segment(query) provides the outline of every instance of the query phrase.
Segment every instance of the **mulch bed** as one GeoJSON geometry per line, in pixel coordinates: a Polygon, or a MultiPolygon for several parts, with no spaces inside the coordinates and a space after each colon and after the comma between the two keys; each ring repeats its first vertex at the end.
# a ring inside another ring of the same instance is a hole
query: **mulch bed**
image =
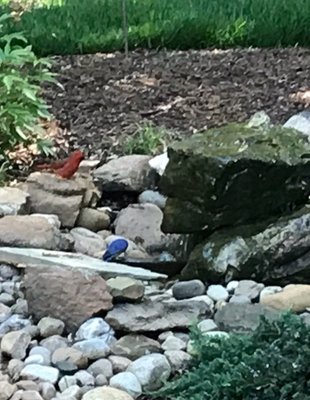
{"type": "Polygon", "coordinates": [[[64,91],[55,86],[46,88],[46,98],[55,116],[71,134],[69,138],[70,148],[78,147],[84,149],[87,155],[106,155],[112,152],[120,152],[124,138],[136,131],[137,125],[147,121],[173,130],[179,135],[188,135],[198,130],[218,126],[234,121],[245,121],[256,111],[264,110],[268,113],[274,123],[283,123],[293,114],[303,110],[306,106],[293,100],[290,96],[301,90],[310,89],[310,49],[291,48],[289,49],[246,49],[202,51],[170,52],[165,51],[153,52],[140,51],[131,53],[128,61],[121,53],[60,57],[55,57],[54,71],[59,73],[59,80],[64,87],[64,91]]]}

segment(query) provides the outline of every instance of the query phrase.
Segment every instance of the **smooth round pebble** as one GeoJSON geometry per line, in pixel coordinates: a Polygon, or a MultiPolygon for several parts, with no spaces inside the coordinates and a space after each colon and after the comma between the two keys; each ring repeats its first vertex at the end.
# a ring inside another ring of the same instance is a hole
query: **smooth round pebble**
{"type": "Polygon", "coordinates": [[[216,302],[222,300],[226,301],[229,297],[229,294],[227,289],[221,285],[210,285],[207,290],[207,294],[210,298],[216,302]]]}

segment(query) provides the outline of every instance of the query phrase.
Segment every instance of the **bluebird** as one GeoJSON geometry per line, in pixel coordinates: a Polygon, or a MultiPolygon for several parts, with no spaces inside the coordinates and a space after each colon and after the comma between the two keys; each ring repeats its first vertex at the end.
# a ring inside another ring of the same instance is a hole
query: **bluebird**
{"type": "Polygon", "coordinates": [[[103,261],[112,261],[121,254],[123,253],[127,250],[128,246],[128,241],[125,239],[116,239],[110,243],[107,248],[103,255],[103,261]]]}

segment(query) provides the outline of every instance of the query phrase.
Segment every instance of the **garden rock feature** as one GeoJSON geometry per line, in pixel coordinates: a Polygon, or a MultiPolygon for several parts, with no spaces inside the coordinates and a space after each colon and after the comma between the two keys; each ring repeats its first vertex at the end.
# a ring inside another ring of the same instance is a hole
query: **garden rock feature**
{"type": "Polygon", "coordinates": [[[0,187],[0,217],[8,215],[24,215],[30,213],[30,207],[29,194],[17,188],[11,187],[0,187]]]}
{"type": "Polygon", "coordinates": [[[70,244],[64,235],[60,231],[57,226],[45,217],[37,215],[19,215],[13,216],[6,216],[0,219],[0,246],[25,247],[52,250],[57,250],[70,247],[70,244]]]}
{"type": "Polygon", "coordinates": [[[242,124],[230,124],[221,128],[214,128],[171,145],[168,149],[169,162],[160,183],[160,191],[168,197],[162,227],[165,233],[189,233],[214,230],[218,228],[232,226],[279,215],[287,210],[287,204],[297,205],[306,204],[310,191],[310,167],[308,138],[296,131],[278,126],[267,128],[249,128],[242,124]]]}
{"type": "Polygon", "coordinates": [[[198,318],[207,317],[211,314],[210,304],[204,300],[204,295],[187,300],[162,300],[161,302],[154,300],[146,300],[139,304],[118,304],[106,315],[106,321],[116,330],[132,332],[163,331],[178,328],[187,328],[192,324],[193,320],[198,318]]]}
{"type": "Polygon", "coordinates": [[[86,207],[92,204],[94,200],[98,198],[98,194],[94,185],[90,178],[75,177],[74,179],[62,179],[54,174],[48,173],[41,173],[35,172],[28,176],[26,183],[21,186],[30,196],[31,211],[34,213],[53,214],[57,215],[63,227],[72,228],[75,224],[82,206],[86,207]]]}
{"type": "Polygon", "coordinates": [[[303,312],[310,309],[310,285],[296,285],[292,284],[287,286],[280,292],[264,296],[261,300],[261,303],[269,307],[279,310],[287,311],[289,310],[298,313],[303,312]]]}
{"type": "Polygon", "coordinates": [[[219,329],[224,331],[233,332],[250,332],[255,330],[259,324],[260,318],[261,316],[265,316],[266,318],[275,319],[279,316],[279,312],[272,309],[264,306],[260,304],[233,304],[229,303],[215,313],[214,320],[219,329]]]}
{"type": "Polygon", "coordinates": [[[108,262],[104,262],[95,258],[89,257],[85,255],[55,251],[44,251],[40,249],[35,249],[8,247],[0,247],[0,262],[4,262],[15,265],[25,264],[30,267],[39,265],[43,267],[62,267],[71,269],[88,271],[89,273],[94,272],[100,275],[106,279],[113,278],[119,276],[131,277],[135,279],[140,279],[146,281],[164,281],[167,279],[167,275],[153,272],[143,268],[135,267],[131,267],[124,264],[108,262]]]}
{"type": "Polygon", "coordinates": [[[150,156],[140,155],[130,155],[124,156],[112,160],[98,168],[94,172],[94,177],[103,192],[122,192],[126,191],[133,192],[140,192],[153,186],[155,182],[155,174],[148,163],[151,158],[150,156]]]}
{"type": "Polygon", "coordinates": [[[77,253],[80,253],[94,257],[101,258],[105,250],[106,246],[105,242],[101,236],[88,229],[80,227],[71,229],[70,233],[74,239],[74,248],[77,253]]]}
{"type": "Polygon", "coordinates": [[[152,204],[133,204],[122,210],[120,212],[115,222],[115,231],[116,235],[123,236],[134,241],[140,240],[145,248],[152,245],[155,246],[161,245],[165,241],[165,236],[161,230],[161,226],[163,215],[162,211],[156,206],[152,204]]]}
{"type": "Polygon", "coordinates": [[[298,283],[309,280],[310,276],[309,248],[310,244],[310,210],[305,207],[292,215],[282,217],[272,223],[247,225],[217,232],[212,235],[194,249],[182,274],[184,279],[196,277],[205,282],[216,282],[220,280],[245,279],[251,278],[257,281],[274,285],[293,283],[298,283]]]}
{"type": "Polygon", "coordinates": [[[137,301],[142,299],[144,295],[145,290],[145,286],[139,281],[131,278],[123,277],[117,277],[115,278],[110,278],[107,282],[108,289],[114,300],[119,301],[123,300],[124,301],[137,301]]]}
{"type": "Polygon", "coordinates": [[[119,339],[111,348],[112,354],[119,356],[125,357],[131,360],[134,360],[144,355],[152,353],[158,353],[162,352],[160,344],[156,341],[143,335],[136,335],[132,334],[130,335],[126,335],[119,339]]]}
{"type": "Polygon", "coordinates": [[[91,274],[84,271],[76,271],[60,267],[27,267],[24,281],[25,291],[25,295],[28,302],[29,311],[37,321],[48,315],[64,322],[70,331],[78,328],[80,324],[97,312],[112,309],[112,298],[108,292],[105,280],[96,274],[91,274]],[[43,302],[42,298],[48,298],[48,302],[43,302]]]}
{"type": "Polygon", "coordinates": [[[108,214],[104,211],[96,209],[90,208],[82,208],[79,214],[79,216],[76,225],[90,230],[94,232],[107,229],[110,225],[110,218],[108,214]]]}
{"type": "Polygon", "coordinates": [[[290,117],[288,121],[283,125],[286,128],[292,128],[306,135],[310,138],[310,111],[304,111],[302,112],[297,114],[290,117]]]}
{"type": "Polygon", "coordinates": [[[131,363],[127,370],[128,372],[132,372],[138,379],[141,385],[143,390],[155,390],[159,388],[162,384],[162,382],[168,379],[171,373],[171,367],[167,359],[164,355],[160,354],[149,354],[141,357],[131,363]]]}

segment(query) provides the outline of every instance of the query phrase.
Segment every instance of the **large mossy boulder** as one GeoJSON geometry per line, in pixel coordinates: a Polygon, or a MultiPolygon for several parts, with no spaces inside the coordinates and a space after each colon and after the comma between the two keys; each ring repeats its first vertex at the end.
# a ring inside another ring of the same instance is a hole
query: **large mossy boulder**
{"type": "Polygon", "coordinates": [[[268,225],[261,223],[241,226],[228,230],[223,230],[215,233],[195,248],[191,254],[187,264],[181,274],[186,279],[198,278],[205,282],[212,283],[237,279],[251,279],[268,284],[310,283],[310,208],[305,207],[290,216],[285,216],[268,225]]]}
{"type": "Polygon", "coordinates": [[[169,162],[160,184],[160,191],[168,196],[162,227],[163,231],[168,233],[191,233],[205,231],[210,232],[222,227],[233,226],[263,219],[288,212],[294,207],[305,204],[310,193],[310,146],[307,137],[297,131],[278,126],[261,128],[250,128],[243,124],[231,124],[221,128],[215,128],[173,144],[168,148],[169,162]]]}

